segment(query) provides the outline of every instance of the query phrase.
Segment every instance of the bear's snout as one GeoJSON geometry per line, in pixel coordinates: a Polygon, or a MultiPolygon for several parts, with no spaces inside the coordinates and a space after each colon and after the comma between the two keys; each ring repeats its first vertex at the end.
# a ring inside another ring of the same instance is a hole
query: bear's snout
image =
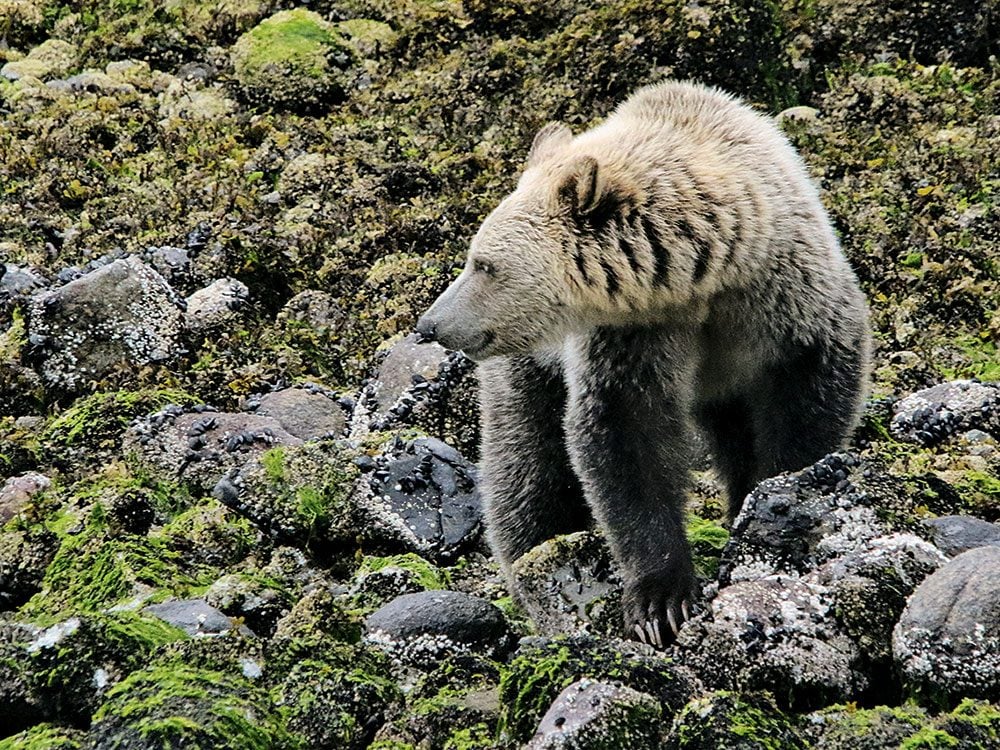
{"type": "Polygon", "coordinates": [[[437,335],[437,322],[424,315],[419,319],[415,328],[416,333],[420,339],[420,343],[428,343],[436,341],[437,335]]]}

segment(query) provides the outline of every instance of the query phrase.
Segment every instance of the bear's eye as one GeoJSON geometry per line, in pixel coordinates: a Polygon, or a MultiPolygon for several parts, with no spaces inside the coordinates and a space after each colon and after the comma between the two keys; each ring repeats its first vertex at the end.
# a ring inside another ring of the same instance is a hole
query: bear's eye
{"type": "Polygon", "coordinates": [[[495,267],[489,262],[481,260],[475,260],[473,266],[473,268],[476,273],[482,273],[492,277],[495,275],[496,271],[495,267]]]}

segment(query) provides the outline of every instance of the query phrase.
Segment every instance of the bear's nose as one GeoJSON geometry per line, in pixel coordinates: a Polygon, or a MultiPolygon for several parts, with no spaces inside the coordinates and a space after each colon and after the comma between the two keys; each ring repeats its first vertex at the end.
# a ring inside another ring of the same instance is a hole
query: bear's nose
{"type": "Polygon", "coordinates": [[[422,343],[432,342],[436,340],[437,334],[437,323],[427,318],[427,316],[423,316],[417,323],[415,330],[422,343]]]}

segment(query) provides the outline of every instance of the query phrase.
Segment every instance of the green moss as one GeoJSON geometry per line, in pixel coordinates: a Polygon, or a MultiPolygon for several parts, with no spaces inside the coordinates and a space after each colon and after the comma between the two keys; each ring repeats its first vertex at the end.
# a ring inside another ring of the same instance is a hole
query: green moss
{"type": "Polygon", "coordinates": [[[405,553],[397,555],[383,557],[371,556],[364,557],[355,576],[360,577],[389,568],[397,568],[413,574],[420,585],[426,590],[440,590],[449,588],[450,581],[447,571],[439,569],[435,566],[414,553],[405,553]]]}
{"type": "Polygon", "coordinates": [[[673,732],[676,739],[676,747],[680,750],[796,750],[806,747],[793,724],[777,707],[769,694],[761,693],[739,694],[727,691],[718,691],[690,702],[676,718],[673,732]]]}
{"type": "Polygon", "coordinates": [[[473,726],[456,730],[444,741],[443,750],[487,750],[496,747],[495,739],[488,725],[484,723],[480,723],[473,726]]]}
{"type": "Polygon", "coordinates": [[[197,747],[230,748],[234,750],[269,750],[294,747],[298,744],[271,703],[266,691],[239,677],[210,670],[197,669],[176,661],[143,669],[132,674],[109,692],[106,701],[95,714],[93,732],[110,746],[136,734],[146,743],[157,743],[165,747],[197,747]]]}
{"type": "Polygon", "coordinates": [[[561,690],[582,677],[618,682],[626,686],[657,698],[667,716],[672,716],[689,697],[690,687],[684,678],[676,673],[672,661],[662,657],[648,657],[625,653],[612,647],[606,647],[588,638],[572,637],[553,639],[519,651],[500,678],[500,736],[506,740],[525,742],[530,737],[541,717],[561,690]]]}
{"type": "Polygon", "coordinates": [[[691,548],[696,574],[700,577],[707,579],[714,579],[718,573],[719,560],[722,551],[729,539],[729,534],[728,530],[714,521],[689,514],[686,520],[686,530],[687,538],[691,548]]]}
{"type": "Polygon", "coordinates": [[[42,440],[57,446],[72,446],[82,444],[106,447],[111,444],[117,444],[128,425],[136,418],[158,410],[170,404],[185,405],[195,403],[198,399],[179,389],[168,388],[139,391],[126,391],[100,392],[78,399],[67,409],[51,421],[42,432],[42,440]]]}
{"type": "Polygon", "coordinates": [[[137,587],[147,587],[157,591],[159,595],[149,594],[154,600],[172,594],[183,595],[200,582],[182,570],[180,557],[163,537],[151,537],[115,532],[109,528],[106,512],[100,502],[91,509],[83,530],[64,537],[43,578],[41,591],[22,607],[19,616],[41,623],[55,622],[74,614],[97,612],[126,601],[137,593],[137,587]]]}
{"type": "Polygon", "coordinates": [[[0,750],[76,750],[83,747],[84,734],[76,730],[60,727],[49,724],[40,724],[20,733],[0,740],[0,750]]]}
{"type": "Polygon", "coordinates": [[[260,456],[260,461],[268,477],[273,480],[280,481],[284,479],[284,452],[282,447],[279,446],[266,451],[260,456]]]}
{"type": "Polygon", "coordinates": [[[944,731],[930,727],[925,727],[903,741],[900,746],[900,750],[942,750],[959,746],[959,740],[948,733],[944,731]]]}

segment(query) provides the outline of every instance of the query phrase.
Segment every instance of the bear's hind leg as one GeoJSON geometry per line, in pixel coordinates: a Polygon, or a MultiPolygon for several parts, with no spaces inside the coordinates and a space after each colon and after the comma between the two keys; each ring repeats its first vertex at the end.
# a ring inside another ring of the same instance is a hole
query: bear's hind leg
{"type": "Polygon", "coordinates": [[[727,509],[729,521],[733,521],[742,508],[745,497],[752,489],[757,479],[757,461],[754,449],[754,437],[750,410],[745,400],[737,397],[721,401],[715,401],[698,406],[697,417],[708,440],[715,470],[724,486],[728,504],[727,509]]]}
{"type": "Polygon", "coordinates": [[[569,464],[563,430],[566,393],[563,376],[557,367],[543,365],[532,357],[497,357],[484,361],[479,368],[482,431],[481,490],[484,501],[490,545],[509,580],[511,563],[535,546],[556,536],[589,528],[591,519],[579,483],[569,464]]]}
{"type": "Polygon", "coordinates": [[[801,348],[795,355],[765,374],[755,390],[756,394],[753,421],[756,454],[758,458],[756,481],[787,471],[797,471],[815,462],[828,453],[842,449],[859,418],[867,377],[867,351],[863,341],[850,347],[832,343],[801,348]]]}

